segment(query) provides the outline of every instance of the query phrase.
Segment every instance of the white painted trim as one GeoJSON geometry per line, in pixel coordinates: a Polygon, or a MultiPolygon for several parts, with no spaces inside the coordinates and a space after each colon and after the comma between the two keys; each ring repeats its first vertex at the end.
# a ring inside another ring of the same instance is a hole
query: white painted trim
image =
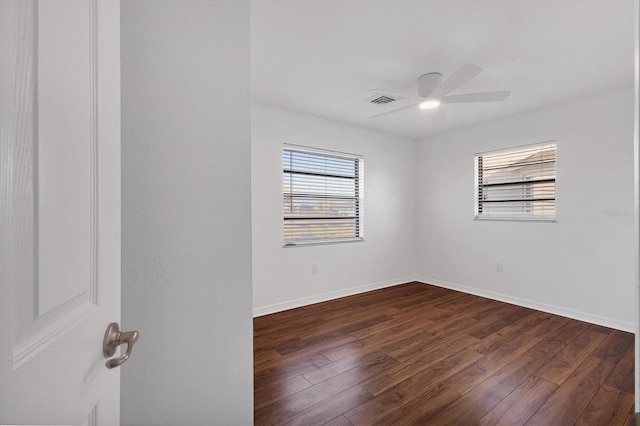
{"type": "Polygon", "coordinates": [[[95,309],[97,306],[85,301],[51,322],[45,324],[32,336],[14,345],[13,358],[13,371],[17,370],[34,357],[45,349],[49,344],[54,342],[64,334],[70,330],[75,326],[95,309]]]}
{"type": "Polygon", "coordinates": [[[97,405],[94,405],[94,406],[90,412],[87,417],[87,420],[84,422],[82,426],[96,426],[97,424],[97,405]]]}
{"type": "Polygon", "coordinates": [[[415,281],[429,284],[479,296],[499,301],[558,315],[607,327],[628,332],[635,333],[635,325],[631,322],[625,322],[580,311],[573,310],[555,305],[547,304],[511,296],[486,290],[429,278],[423,276],[415,277],[415,281]]]}
{"type": "Polygon", "coordinates": [[[640,224],[638,214],[640,207],[640,142],[639,138],[640,126],[640,32],[640,1],[634,0],[634,15],[634,138],[633,142],[634,146],[634,210],[636,213],[634,219],[634,238],[635,242],[634,253],[634,274],[635,336],[634,380],[635,412],[640,412],[640,378],[640,246],[640,224]]]}
{"type": "Polygon", "coordinates": [[[360,286],[337,290],[308,297],[301,298],[264,306],[260,307],[254,307],[253,312],[254,318],[265,315],[283,311],[308,305],[357,294],[378,289],[385,288],[407,283],[414,281],[414,277],[410,276],[385,281],[368,284],[360,286]]]}

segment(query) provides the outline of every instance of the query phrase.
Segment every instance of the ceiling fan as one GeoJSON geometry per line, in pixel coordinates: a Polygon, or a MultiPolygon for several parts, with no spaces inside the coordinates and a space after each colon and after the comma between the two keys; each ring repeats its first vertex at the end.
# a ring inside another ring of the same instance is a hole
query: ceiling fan
{"type": "Polygon", "coordinates": [[[443,81],[443,74],[436,72],[428,73],[421,76],[417,79],[418,91],[418,96],[380,89],[373,89],[369,91],[377,93],[365,101],[379,105],[386,105],[401,99],[411,100],[410,104],[393,109],[371,116],[372,118],[398,111],[418,104],[421,109],[430,110],[430,117],[435,121],[445,119],[444,112],[437,108],[440,104],[453,103],[490,102],[503,101],[510,95],[510,91],[500,91],[452,95],[448,94],[480,73],[483,69],[477,65],[465,64],[443,81]]]}

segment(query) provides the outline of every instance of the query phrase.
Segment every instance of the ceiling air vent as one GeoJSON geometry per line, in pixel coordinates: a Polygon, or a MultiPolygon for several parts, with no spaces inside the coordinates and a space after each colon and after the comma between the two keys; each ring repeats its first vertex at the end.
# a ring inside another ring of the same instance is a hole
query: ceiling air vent
{"type": "Polygon", "coordinates": [[[365,100],[365,102],[378,105],[384,105],[389,104],[396,101],[400,99],[400,97],[392,97],[388,95],[385,95],[377,94],[365,100]]]}
{"type": "Polygon", "coordinates": [[[371,103],[380,104],[387,104],[395,101],[396,99],[383,95],[382,95],[380,96],[379,96],[370,101],[371,103]]]}

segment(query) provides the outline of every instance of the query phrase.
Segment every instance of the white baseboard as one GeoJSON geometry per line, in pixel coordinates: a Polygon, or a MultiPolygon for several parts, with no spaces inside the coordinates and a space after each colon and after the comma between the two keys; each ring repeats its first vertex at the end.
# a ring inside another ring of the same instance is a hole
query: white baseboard
{"type": "Polygon", "coordinates": [[[410,276],[343,289],[302,298],[294,299],[253,309],[253,316],[257,317],[347,296],[415,281],[433,285],[516,305],[595,324],[627,332],[635,333],[635,324],[568,308],[534,301],[490,291],[421,276],[416,277],[410,276]]]}
{"type": "Polygon", "coordinates": [[[490,291],[452,283],[440,280],[419,276],[414,281],[425,283],[458,291],[483,297],[537,310],[600,325],[611,328],[632,333],[635,333],[635,326],[632,322],[627,322],[562,307],[533,301],[490,291]]]}
{"type": "Polygon", "coordinates": [[[386,281],[368,284],[334,291],[302,298],[295,299],[265,306],[259,307],[254,307],[252,316],[256,317],[317,303],[370,291],[406,283],[414,281],[414,276],[409,276],[386,281]]]}

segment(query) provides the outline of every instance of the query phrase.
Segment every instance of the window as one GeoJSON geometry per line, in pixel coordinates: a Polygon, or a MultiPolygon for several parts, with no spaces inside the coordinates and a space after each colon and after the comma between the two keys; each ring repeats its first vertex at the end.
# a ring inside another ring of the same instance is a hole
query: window
{"type": "Polygon", "coordinates": [[[476,155],[477,189],[476,219],[527,220],[548,220],[553,221],[555,217],[555,211],[556,145],[554,141],[546,143],[505,150],[491,152],[476,155]]]}
{"type": "Polygon", "coordinates": [[[362,240],[363,158],[359,156],[286,145],[283,150],[283,205],[284,239],[285,246],[317,243],[362,240]]]}

